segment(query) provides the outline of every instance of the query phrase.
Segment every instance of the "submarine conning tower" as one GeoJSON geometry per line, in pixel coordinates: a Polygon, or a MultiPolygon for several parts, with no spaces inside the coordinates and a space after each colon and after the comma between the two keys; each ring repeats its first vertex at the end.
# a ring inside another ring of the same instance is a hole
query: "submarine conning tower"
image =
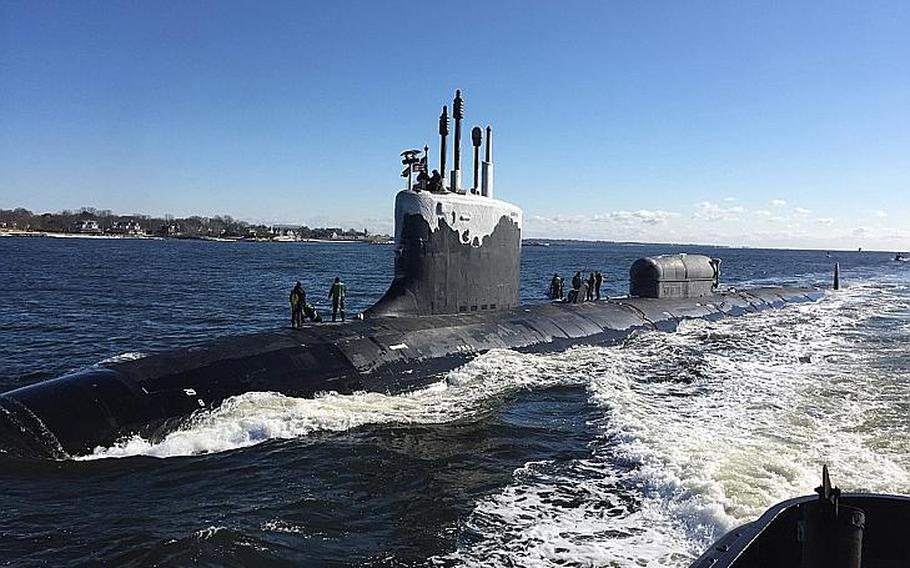
{"type": "Polygon", "coordinates": [[[395,202],[395,265],[393,281],[381,299],[364,313],[365,317],[437,315],[506,310],[520,305],[519,290],[522,213],[520,207],[493,198],[492,128],[487,125],[484,160],[478,165],[483,132],[478,126],[471,131],[474,149],[473,188],[461,189],[460,133],[464,107],[461,93],[457,90],[453,106],[455,125],[454,169],[445,179],[446,139],[448,132],[447,106],[440,117],[440,173],[427,177],[429,148],[425,146],[422,158],[418,157],[419,149],[402,152],[408,187],[397,194],[395,202]],[[412,185],[412,174],[419,172],[417,183],[412,185]]]}

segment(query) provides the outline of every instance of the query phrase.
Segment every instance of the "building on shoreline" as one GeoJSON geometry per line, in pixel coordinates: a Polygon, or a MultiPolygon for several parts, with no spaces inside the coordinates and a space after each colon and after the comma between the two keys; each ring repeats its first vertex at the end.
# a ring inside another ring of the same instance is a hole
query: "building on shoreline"
{"type": "Polygon", "coordinates": [[[386,242],[391,238],[387,235],[371,235],[368,230],[343,229],[339,227],[321,228],[310,228],[306,226],[281,224],[252,224],[227,216],[174,218],[168,215],[160,219],[145,215],[115,215],[109,211],[86,208],[76,211],[36,214],[22,208],[8,210],[0,209],[0,230],[7,234],[48,234],[129,237],[139,238],[148,237],[215,240],[248,241],[303,242],[309,241],[386,242]]]}

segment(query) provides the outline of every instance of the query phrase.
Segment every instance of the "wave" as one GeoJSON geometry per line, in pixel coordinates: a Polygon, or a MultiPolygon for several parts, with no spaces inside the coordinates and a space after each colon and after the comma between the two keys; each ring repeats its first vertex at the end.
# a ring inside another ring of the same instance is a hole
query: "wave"
{"type": "Polygon", "coordinates": [[[148,354],[143,352],[125,352],[99,361],[96,365],[100,365],[124,362],[137,360],[148,356],[148,354]]]}
{"type": "Polygon", "coordinates": [[[268,440],[297,438],[317,432],[343,431],[371,424],[437,424],[470,419],[475,415],[488,411],[495,402],[520,389],[539,389],[570,383],[576,379],[552,373],[549,366],[540,365],[536,368],[524,355],[506,350],[494,350],[441,377],[439,381],[424,389],[397,395],[361,392],[350,395],[326,393],[311,399],[294,398],[271,392],[252,392],[230,398],[214,409],[194,415],[184,425],[155,443],[137,435],[107,447],[98,447],[89,455],[76,458],[82,460],[128,457],[142,455],[162,458],[220,452],[251,446],[268,440]],[[516,367],[523,367],[523,373],[514,373],[516,367]]]}
{"type": "Polygon", "coordinates": [[[588,388],[591,400],[603,410],[599,436],[585,461],[531,463],[515,473],[514,482],[500,493],[479,501],[466,523],[465,537],[455,553],[432,559],[436,565],[490,566],[495,565],[550,566],[557,565],[686,566],[711,542],[736,525],[751,520],[775,502],[811,491],[818,483],[822,463],[830,464],[836,482],[847,490],[910,493],[910,443],[901,409],[910,391],[907,360],[900,369],[880,363],[890,346],[868,349],[868,343],[893,333],[910,340],[907,324],[910,304],[904,285],[858,286],[820,302],[720,322],[687,321],[676,335],[644,334],[621,347],[575,349],[564,356],[592,376],[588,388]],[[883,323],[884,314],[902,314],[883,323]]]}

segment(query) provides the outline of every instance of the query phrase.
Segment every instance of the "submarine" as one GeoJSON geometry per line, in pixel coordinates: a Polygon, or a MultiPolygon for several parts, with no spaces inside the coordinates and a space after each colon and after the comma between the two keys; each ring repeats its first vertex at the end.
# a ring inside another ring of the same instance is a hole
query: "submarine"
{"type": "Polygon", "coordinates": [[[629,296],[588,302],[582,289],[572,301],[522,306],[519,295],[522,209],[494,197],[493,128],[472,128],[473,184],[463,188],[461,166],[461,137],[464,103],[459,90],[453,100],[454,135],[452,171],[446,173],[449,114],[445,105],[439,118],[440,152],[438,170],[428,177],[429,148],[402,153],[408,186],[396,193],[394,211],[394,276],[385,294],[358,318],[341,324],[326,323],[220,338],[199,346],[154,354],[130,361],[102,362],[90,368],[0,394],[0,452],[30,458],[65,459],[86,454],[136,434],[155,442],[196,413],[213,409],[232,396],[255,391],[271,391],[294,397],[313,397],[326,392],[345,394],[366,391],[394,394],[416,389],[437,381],[440,375],[491,349],[510,349],[525,352],[557,351],[579,344],[615,344],[647,330],[673,331],[686,319],[716,320],[819,299],[826,292],[817,288],[757,288],[745,290],[720,289],[720,262],[700,255],[674,255],[640,259],[631,266],[629,296]]]}

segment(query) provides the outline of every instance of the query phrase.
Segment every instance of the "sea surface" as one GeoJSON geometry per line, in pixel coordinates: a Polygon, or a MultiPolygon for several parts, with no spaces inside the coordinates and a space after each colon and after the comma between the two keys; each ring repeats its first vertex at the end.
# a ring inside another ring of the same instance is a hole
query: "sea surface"
{"type": "MultiPolygon", "coordinates": [[[[817,303],[715,322],[687,322],[676,334],[644,333],[619,346],[578,347],[555,355],[492,351],[439,378],[431,387],[404,395],[361,394],[301,400],[270,393],[249,393],[196,416],[157,444],[136,437],[65,460],[28,461],[0,453],[0,566],[686,566],[714,539],[780,500],[812,492],[826,462],[836,484],[847,490],[910,493],[910,263],[896,262],[886,253],[751,250],[651,245],[558,243],[522,249],[522,300],[541,303],[552,272],[603,270],[611,296],[627,292],[627,267],[641,255],[685,251],[721,257],[725,285],[829,285],[833,262],[840,262],[845,289],[817,303]]],[[[287,294],[299,279],[325,316],[330,279],[339,274],[348,284],[349,312],[356,313],[377,300],[391,279],[392,247],[372,245],[0,238],[0,391],[26,385],[101,362],[200,343],[213,337],[288,326],[287,294]]]]}

